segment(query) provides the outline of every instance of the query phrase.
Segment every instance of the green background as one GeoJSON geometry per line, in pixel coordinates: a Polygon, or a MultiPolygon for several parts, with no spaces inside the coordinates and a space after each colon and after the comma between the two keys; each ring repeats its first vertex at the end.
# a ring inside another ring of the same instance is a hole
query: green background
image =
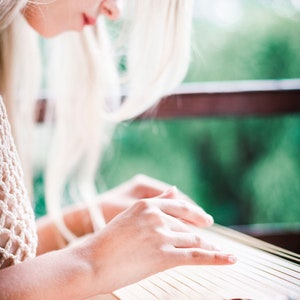
{"type": "MultiPolygon", "coordinates": [[[[190,196],[214,216],[216,222],[225,225],[268,223],[297,224],[300,220],[300,118],[298,114],[267,117],[228,117],[181,119],[162,121],[154,119],[124,123],[119,125],[99,171],[98,184],[100,192],[114,186],[138,173],[143,173],[165,181],[176,186],[190,196]]],[[[185,82],[196,82],[300,78],[300,12],[287,1],[227,1],[234,4],[220,16],[218,12],[220,1],[197,1],[197,15],[194,20],[193,47],[193,59],[185,82]]],[[[43,187],[41,174],[36,174],[36,184],[37,214],[43,214],[43,187]]]]}

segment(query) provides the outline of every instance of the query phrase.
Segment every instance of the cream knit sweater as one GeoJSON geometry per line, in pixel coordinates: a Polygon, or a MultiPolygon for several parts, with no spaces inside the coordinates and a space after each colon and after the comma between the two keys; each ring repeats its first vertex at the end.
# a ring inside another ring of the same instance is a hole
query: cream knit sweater
{"type": "Polygon", "coordinates": [[[34,215],[24,183],[22,170],[20,162],[12,136],[10,126],[7,117],[6,111],[0,96],[0,269],[6,267],[13,265],[35,256],[37,244],[37,236],[34,215]]]}

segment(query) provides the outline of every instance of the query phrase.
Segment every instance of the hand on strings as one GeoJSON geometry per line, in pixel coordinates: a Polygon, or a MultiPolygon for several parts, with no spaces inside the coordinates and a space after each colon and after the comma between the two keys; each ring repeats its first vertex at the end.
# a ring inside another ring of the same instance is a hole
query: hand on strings
{"type": "MultiPolygon", "coordinates": [[[[156,197],[160,195],[172,186],[164,182],[142,174],[140,174],[135,176],[131,179],[112,189],[99,195],[98,199],[101,203],[104,215],[107,222],[111,220],[115,216],[121,212],[126,209],[138,200],[156,197]]],[[[193,202],[189,197],[180,191],[178,191],[178,195],[181,199],[186,201],[193,202]]],[[[168,197],[170,198],[174,196],[172,193],[168,197]]]]}
{"type": "Polygon", "coordinates": [[[107,293],[126,285],[136,282],[155,273],[180,265],[223,265],[235,263],[235,258],[232,254],[221,251],[214,245],[202,238],[200,234],[189,225],[204,226],[211,223],[211,218],[200,208],[190,202],[180,199],[173,188],[166,192],[156,197],[135,201],[134,204],[111,220],[103,230],[93,234],[86,240],[84,245],[86,253],[90,255],[95,274],[99,277],[106,290],[100,292],[107,293]]]}

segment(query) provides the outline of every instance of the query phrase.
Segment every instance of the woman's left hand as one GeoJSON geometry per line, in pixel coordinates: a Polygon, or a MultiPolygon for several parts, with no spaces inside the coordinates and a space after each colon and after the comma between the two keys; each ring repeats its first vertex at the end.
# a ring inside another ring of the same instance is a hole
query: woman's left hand
{"type": "MultiPolygon", "coordinates": [[[[99,205],[101,205],[104,217],[107,223],[122,212],[130,207],[136,202],[141,199],[156,198],[160,196],[167,190],[170,190],[171,186],[166,183],[144,175],[137,175],[131,179],[112,189],[98,196],[99,205]]],[[[45,216],[37,221],[37,225],[39,240],[38,255],[49,251],[58,249],[65,245],[60,233],[49,216],[45,216]],[[58,237],[63,242],[58,244],[58,237]]],[[[93,231],[92,223],[85,220],[90,220],[88,211],[86,207],[82,205],[78,205],[76,206],[72,206],[64,210],[64,219],[68,227],[76,236],[80,237],[93,231]]],[[[188,196],[176,189],[172,189],[173,193],[168,193],[167,199],[183,200],[189,202],[193,202],[188,196]]],[[[202,221],[202,226],[210,226],[213,222],[213,218],[206,214],[204,210],[201,207],[197,206],[197,211],[203,216],[202,221]]]]}
{"type": "MultiPolygon", "coordinates": [[[[140,174],[135,176],[131,179],[112,189],[99,195],[98,199],[101,203],[103,212],[106,222],[108,222],[114,217],[126,209],[130,206],[136,201],[142,199],[152,198],[158,196],[171,187],[170,185],[164,182],[145,175],[140,174]]],[[[178,191],[178,195],[177,196],[186,201],[193,202],[189,197],[182,192],[178,191]]]]}

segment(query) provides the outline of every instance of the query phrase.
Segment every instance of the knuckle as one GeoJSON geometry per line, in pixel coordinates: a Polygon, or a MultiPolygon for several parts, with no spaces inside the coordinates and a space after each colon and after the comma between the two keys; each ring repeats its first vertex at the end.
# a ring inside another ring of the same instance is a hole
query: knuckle
{"type": "Polygon", "coordinates": [[[204,252],[199,249],[195,249],[190,251],[188,256],[186,257],[187,261],[188,264],[192,264],[211,265],[220,265],[224,263],[224,259],[223,259],[222,255],[217,252],[215,252],[210,255],[205,254],[205,252],[204,252]]]}
{"type": "Polygon", "coordinates": [[[160,214],[158,209],[150,209],[152,210],[148,210],[145,214],[146,219],[149,223],[150,224],[154,226],[158,226],[159,227],[164,226],[165,223],[164,222],[160,214]]]}
{"type": "Polygon", "coordinates": [[[146,200],[140,200],[135,204],[137,208],[137,209],[141,215],[144,221],[145,222],[153,226],[160,226],[164,225],[164,223],[161,212],[158,207],[152,205],[146,200]]]}
{"type": "Polygon", "coordinates": [[[133,193],[139,198],[144,198],[145,196],[145,191],[149,186],[148,180],[146,175],[142,174],[136,174],[131,180],[133,181],[131,181],[133,188],[133,193]]]}
{"type": "Polygon", "coordinates": [[[135,184],[137,186],[144,185],[145,181],[146,183],[147,177],[147,176],[143,174],[136,174],[132,179],[132,180],[135,184]]]}
{"type": "Polygon", "coordinates": [[[201,247],[203,243],[203,242],[200,236],[198,235],[194,235],[193,238],[193,244],[194,246],[198,246],[201,247]]]}
{"type": "Polygon", "coordinates": [[[149,202],[145,199],[142,199],[137,201],[132,205],[139,211],[144,211],[150,208],[150,206],[149,202]]]}
{"type": "Polygon", "coordinates": [[[187,201],[183,200],[178,200],[178,204],[180,209],[183,213],[188,213],[190,211],[187,201]]]}
{"type": "Polygon", "coordinates": [[[193,261],[197,261],[202,260],[202,258],[203,256],[201,252],[195,249],[194,251],[193,249],[190,253],[190,256],[193,261]]]}
{"type": "Polygon", "coordinates": [[[166,249],[170,244],[168,235],[163,232],[163,231],[159,229],[156,229],[154,230],[155,234],[153,234],[153,238],[155,236],[156,241],[158,245],[157,249],[158,249],[161,254],[161,255],[166,253],[166,249]]]}
{"type": "Polygon", "coordinates": [[[223,258],[221,254],[217,252],[216,251],[213,255],[213,262],[217,264],[220,263],[224,262],[223,261],[223,258]]]}

